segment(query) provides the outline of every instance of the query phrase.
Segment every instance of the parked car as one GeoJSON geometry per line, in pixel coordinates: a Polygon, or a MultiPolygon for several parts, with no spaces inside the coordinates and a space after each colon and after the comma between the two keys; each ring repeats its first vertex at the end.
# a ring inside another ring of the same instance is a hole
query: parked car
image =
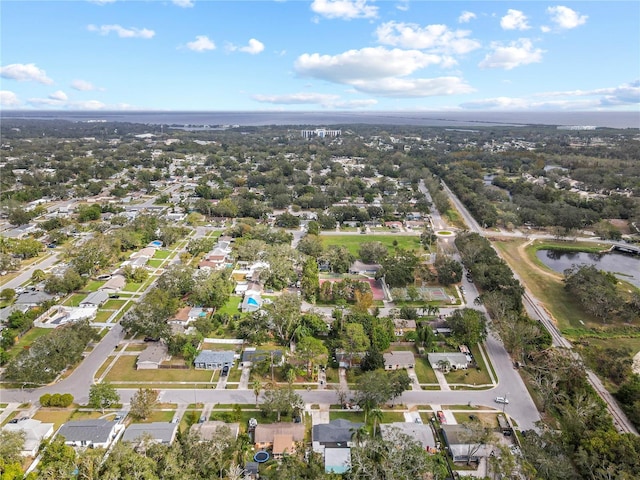
{"type": "Polygon", "coordinates": [[[497,397],[493,400],[497,403],[504,404],[509,404],[509,400],[505,397],[499,397],[501,396],[497,397]]]}
{"type": "Polygon", "coordinates": [[[221,376],[227,376],[229,371],[229,367],[226,365],[222,367],[221,376]]]}

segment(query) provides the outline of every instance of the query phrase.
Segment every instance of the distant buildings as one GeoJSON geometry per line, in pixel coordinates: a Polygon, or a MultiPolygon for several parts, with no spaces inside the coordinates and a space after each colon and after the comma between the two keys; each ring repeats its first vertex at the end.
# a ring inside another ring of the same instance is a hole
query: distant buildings
{"type": "Polygon", "coordinates": [[[330,137],[337,137],[341,135],[341,130],[328,130],[323,128],[319,128],[314,130],[302,130],[300,135],[304,138],[308,138],[317,137],[321,138],[330,137]]]}

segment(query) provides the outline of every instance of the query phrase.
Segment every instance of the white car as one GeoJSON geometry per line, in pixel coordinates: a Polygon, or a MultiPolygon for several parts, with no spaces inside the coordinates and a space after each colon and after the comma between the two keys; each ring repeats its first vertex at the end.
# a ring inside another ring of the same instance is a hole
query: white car
{"type": "Polygon", "coordinates": [[[503,397],[497,397],[493,400],[497,403],[504,404],[509,404],[509,400],[507,398],[503,397]]]}

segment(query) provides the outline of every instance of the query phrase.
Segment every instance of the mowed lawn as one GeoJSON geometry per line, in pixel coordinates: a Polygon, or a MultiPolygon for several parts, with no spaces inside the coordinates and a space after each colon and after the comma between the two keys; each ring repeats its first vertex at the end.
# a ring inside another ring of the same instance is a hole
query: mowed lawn
{"type": "MultiPolygon", "coordinates": [[[[525,240],[516,240],[505,242],[498,241],[493,242],[509,265],[518,275],[536,298],[542,302],[557,322],[560,330],[568,328],[601,327],[602,323],[585,312],[575,297],[569,294],[564,288],[562,276],[543,266],[531,267],[529,263],[522,257],[518,247],[525,240]],[[551,274],[544,274],[545,269],[551,274]]],[[[532,257],[528,257],[530,261],[535,261],[532,257]]],[[[535,258],[535,252],[531,255],[535,258]]]]}
{"type": "Polygon", "coordinates": [[[118,359],[106,376],[104,380],[114,383],[128,381],[151,382],[206,382],[210,381],[213,372],[206,370],[182,369],[135,370],[135,366],[137,356],[123,356],[118,359]]]}
{"type": "Polygon", "coordinates": [[[324,246],[327,247],[332,245],[345,246],[354,256],[358,257],[358,251],[362,243],[378,241],[383,244],[391,251],[394,247],[394,241],[397,241],[397,247],[401,249],[418,251],[422,250],[419,236],[393,235],[362,235],[321,235],[320,238],[324,246]]]}

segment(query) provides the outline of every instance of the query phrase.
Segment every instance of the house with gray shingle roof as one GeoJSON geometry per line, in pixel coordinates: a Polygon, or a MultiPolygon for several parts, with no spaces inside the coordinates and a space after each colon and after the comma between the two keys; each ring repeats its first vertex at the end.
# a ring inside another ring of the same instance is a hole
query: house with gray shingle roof
{"type": "Polygon", "coordinates": [[[117,421],[110,421],[103,419],[92,419],[88,420],[69,421],[61,426],[57,434],[65,438],[65,444],[76,447],[107,448],[111,443],[123,426],[117,421]]]}
{"type": "Polygon", "coordinates": [[[103,305],[107,301],[109,297],[109,293],[103,290],[99,290],[89,294],[85,299],[80,302],[79,306],[82,307],[93,307],[91,306],[99,307],[103,305]]]}
{"type": "Polygon", "coordinates": [[[167,346],[164,342],[160,342],[150,343],[144,351],[139,354],[136,363],[136,369],[158,369],[160,364],[164,361],[170,359],[167,346]]]}
{"type": "Polygon", "coordinates": [[[413,353],[409,351],[394,351],[383,354],[384,362],[384,366],[386,370],[394,370],[412,368],[415,366],[415,359],[413,353]]]}
{"type": "Polygon", "coordinates": [[[145,437],[151,440],[151,441],[163,444],[171,444],[175,439],[177,433],[178,423],[162,422],[154,422],[150,423],[138,423],[129,425],[126,429],[121,440],[138,444],[144,441],[145,437]]]}
{"type": "Polygon", "coordinates": [[[194,367],[196,368],[212,370],[217,369],[221,369],[225,366],[230,368],[233,367],[235,355],[233,351],[224,351],[202,350],[194,360],[194,367]]]}
{"type": "Polygon", "coordinates": [[[353,432],[364,426],[364,423],[357,423],[342,419],[337,419],[327,423],[314,425],[312,429],[312,439],[314,452],[322,453],[325,448],[348,448],[352,444],[351,440],[353,432]]]}

